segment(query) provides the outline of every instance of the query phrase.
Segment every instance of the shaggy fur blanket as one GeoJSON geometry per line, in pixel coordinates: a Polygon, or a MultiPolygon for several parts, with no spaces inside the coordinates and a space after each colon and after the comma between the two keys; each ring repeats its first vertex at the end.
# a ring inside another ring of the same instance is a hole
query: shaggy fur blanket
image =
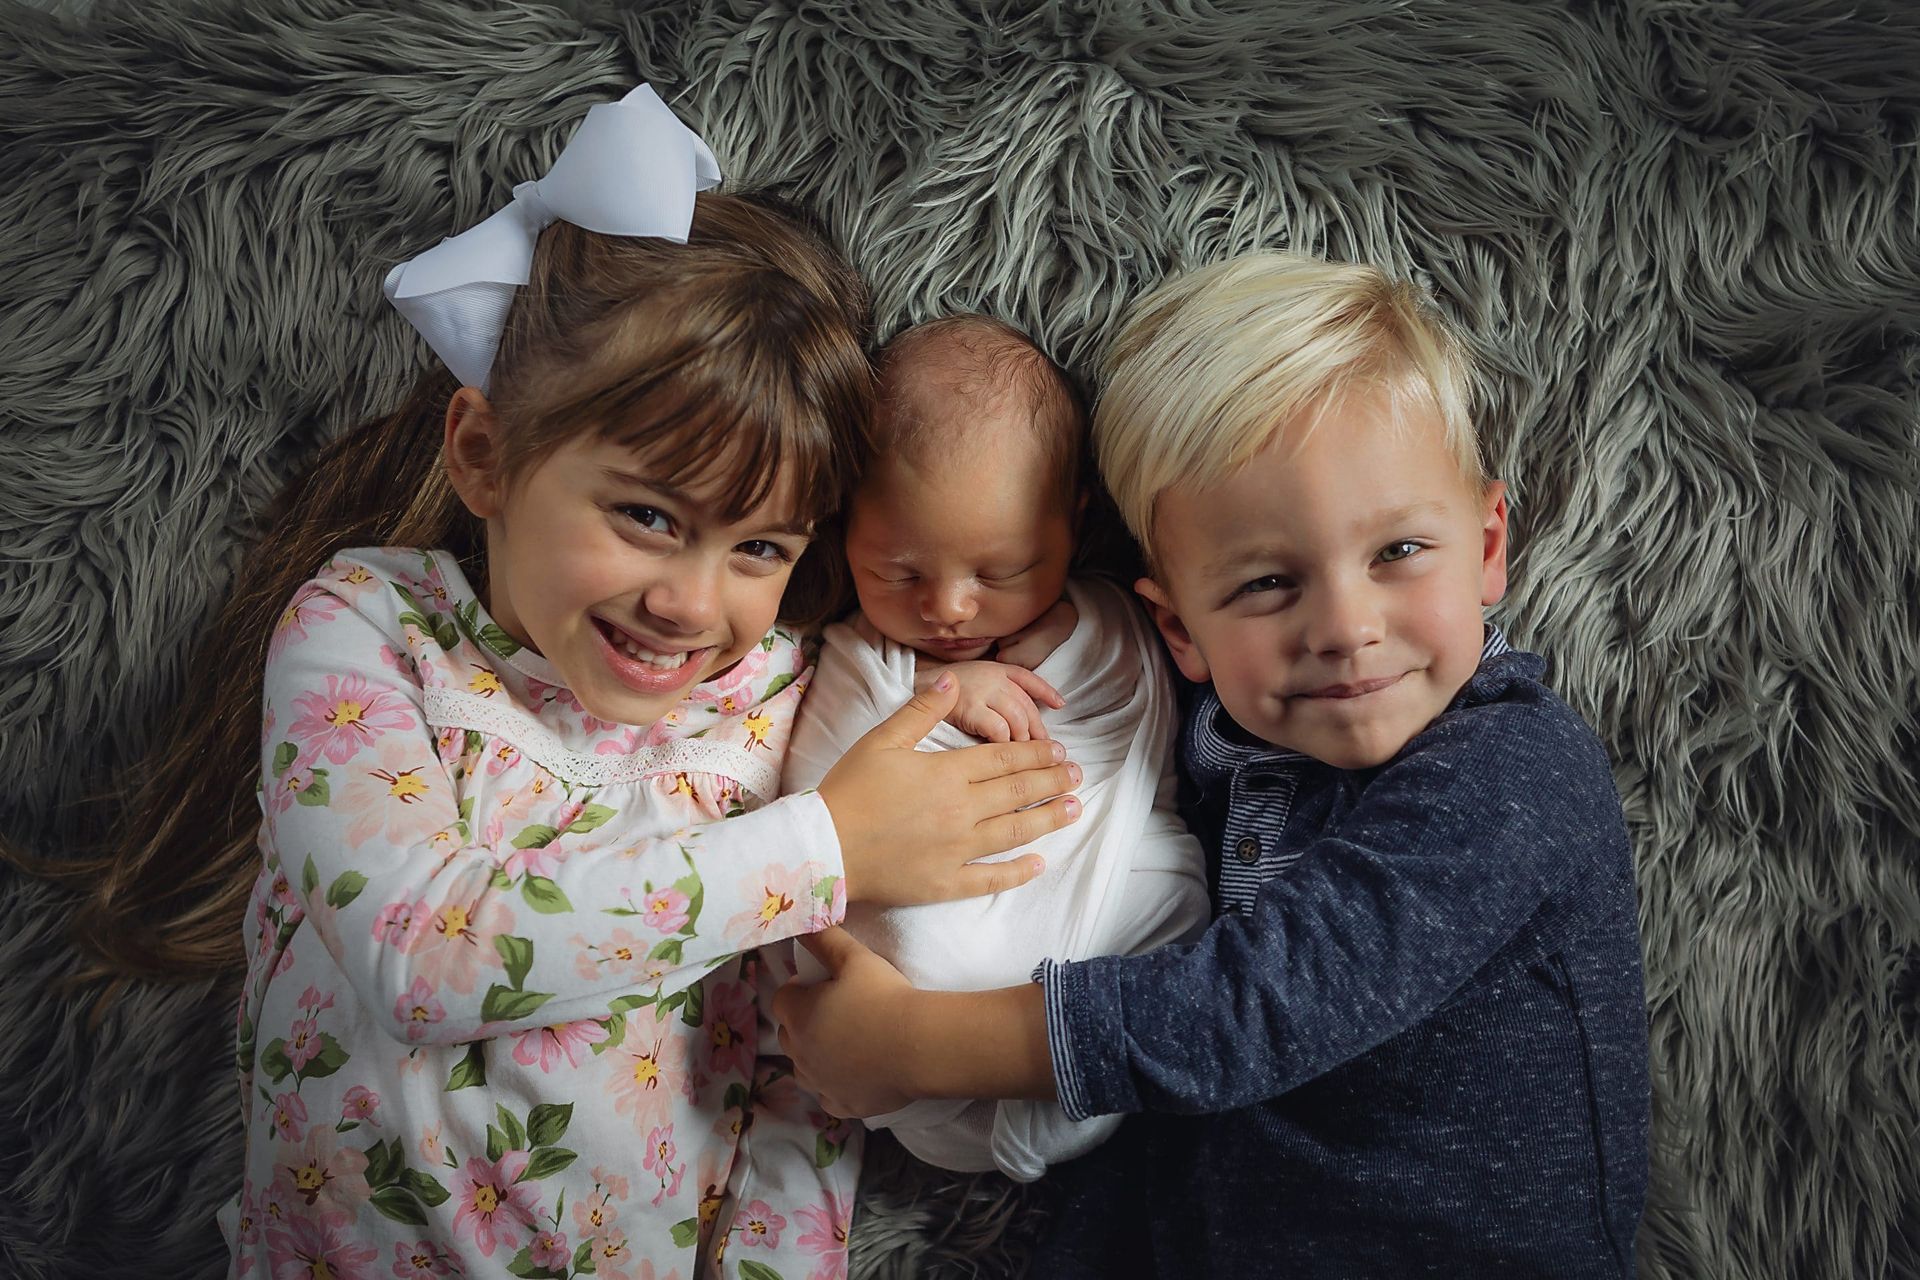
{"type": "MultiPolygon", "coordinates": [[[[485,5],[444,0],[115,0],[72,22],[0,1],[0,830],[53,855],[90,826],[161,717],[197,714],[171,702],[185,665],[223,660],[204,626],[254,514],[302,457],[397,394],[428,354],[378,291],[386,266],[489,213],[546,164],[587,108],[647,79],[710,141],[732,179],[779,187],[816,205],[875,284],[882,329],[956,307],[1004,314],[1085,375],[1129,300],[1170,271],[1260,245],[1292,245],[1422,273],[1485,361],[1488,453],[1514,491],[1520,555],[1502,622],[1610,744],[1638,852],[1657,1098],[1654,1188],[1639,1247],[1645,1276],[1920,1276],[1920,129],[1920,24],[1905,1],[1175,0],[972,6],[934,0],[485,5]]],[[[59,894],[15,878],[0,888],[0,1269],[14,1277],[214,1275],[221,1258],[210,1210],[237,1179],[229,1003],[201,989],[141,988],[95,1034],[50,984],[70,967],[59,894]]],[[[857,1276],[1013,1274],[1046,1195],[930,1174],[883,1148],[870,1172],[855,1235],[857,1276]]]]}

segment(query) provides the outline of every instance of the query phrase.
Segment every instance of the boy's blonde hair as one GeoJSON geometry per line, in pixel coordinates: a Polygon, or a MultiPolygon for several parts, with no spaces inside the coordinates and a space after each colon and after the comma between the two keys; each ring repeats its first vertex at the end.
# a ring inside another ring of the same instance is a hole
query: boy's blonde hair
{"type": "Polygon", "coordinates": [[[1472,366],[1466,350],[1422,291],[1372,265],[1336,263],[1293,253],[1262,250],[1175,276],[1138,302],[1105,357],[1092,432],[1100,473],[1151,566],[1157,563],[1153,522],[1156,500],[1169,487],[1216,485],[1275,439],[1286,424],[1300,419],[1310,431],[1320,414],[1358,380],[1387,382],[1399,421],[1402,400],[1436,410],[1464,479],[1477,493],[1486,483],[1470,409],[1472,366]]]}

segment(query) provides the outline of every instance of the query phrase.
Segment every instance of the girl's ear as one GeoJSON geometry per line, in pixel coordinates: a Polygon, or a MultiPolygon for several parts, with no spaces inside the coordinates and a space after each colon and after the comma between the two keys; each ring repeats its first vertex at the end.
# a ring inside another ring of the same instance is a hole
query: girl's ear
{"type": "Polygon", "coordinates": [[[1135,590],[1147,603],[1150,612],[1167,645],[1177,667],[1187,679],[1196,683],[1205,683],[1210,677],[1210,668],[1188,629],[1175,610],[1171,595],[1153,579],[1142,577],[1135,582],[1135,590]]]}
{"type": "Polygon", "coordinates": [[[1482,605],[1493,605],[1503,597],[1507,588],[1508,536],[1508,505],[1504,482],[1494,481],[1487,486],[1482,503],[1483,528],[1482,605]]]}
{"type": "Polygon", "coordinates": [[[505,492],[501,474],[501,452],[497,420],[485,395],[473,386],[462,386],[450,399],[445,419],[442,458],[450,482],[472,515],[485,521],[499,514],[505,492]]]}

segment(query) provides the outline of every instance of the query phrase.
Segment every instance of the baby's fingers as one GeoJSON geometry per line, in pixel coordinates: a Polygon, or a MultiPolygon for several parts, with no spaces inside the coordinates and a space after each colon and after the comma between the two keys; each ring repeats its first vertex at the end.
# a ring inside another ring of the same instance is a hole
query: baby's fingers
{"type": "Polygon", "coordinates": [[[1008,666],[1005,671],[1009,680],[1035,701],[1056,709],[1063,709],[1066,701],[1051,684],[1030,670],[1014,666],[1008,666]]]}
{"type": "Polygon", "coordinates": [[[1030,855],[1005,862],[971,864],[958,869],[954,883],[955,897],[975,897],[999,893],[1024,885],[1042,874],[1045,869],[1045,860],[1038,855],[1030,855]]]}

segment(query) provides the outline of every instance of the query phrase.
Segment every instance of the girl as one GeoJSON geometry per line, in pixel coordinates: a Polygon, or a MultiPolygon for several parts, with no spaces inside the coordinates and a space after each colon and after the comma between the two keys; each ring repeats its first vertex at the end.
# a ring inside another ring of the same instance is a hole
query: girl
{"type": "MultiPolygon", "coordinates": [[[[812,667],[792,625],[815,619],[833,558],[808,547],[854,481],[871,393],[860,282],[819,239],[762,200],[695,191],[702,165],[661,163],[684,128],[660,111],[573,141],[550,175],[510,206],[532,258],[516,271],[470,274],[506,305],[501,330],[468,300],[457,325],[429,324],[405,278],[388,291],[460,374],[426,380],[404,407],[328,448],[251,558],[217,633],[241,650],[214,674],[210,714],[167,744],[135,811],[151,826],[134,857],[112,867],[80,922],[117,973],[225,973],[241,959],[226,940],[247,901],[238,1055],[246,1145],[244,1185],[221,1215],[239,1276],[691,1276],[726,1187],[755,1060],[754,947],[839,922],[849,899],[898,904],[998,891],[1037,875],[1038,861],[964,866],[1072,820],[1074,771],[1041,741],[927,756],[910,749],[952,706],[952,688],[917,701],[859,743],[814,792],[772,800],[790,724],[812,667]],[[258,753],[258,819],[238,781],[253,768],[217,748],[258,753]],[[627,221],[621,203],[665,189],[667,210],[627,221]],[[561,199],[568,165],[591,170],[586,201],[561,199]]],[[[852,1186],[834,1185],[829,1161],[788,1240],[824,1269],[842,1268],[852,1186]]]]}

